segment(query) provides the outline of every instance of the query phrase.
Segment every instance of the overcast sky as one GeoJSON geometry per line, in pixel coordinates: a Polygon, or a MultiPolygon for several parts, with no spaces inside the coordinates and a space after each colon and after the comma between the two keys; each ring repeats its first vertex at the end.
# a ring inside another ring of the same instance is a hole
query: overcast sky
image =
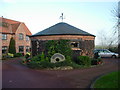
{"type": "Polygon", "coordinates": [[[99,41],[97,37],[99,32],[99,34],[100,34],[104,32],[109,36],[113,31],[113,27],[115,23],[115,20],[113,19],[113,15],[111,12],[117,5],[117,1],[119,0],[84,0],[84,3],[83,0],[0,0],[0,16],[2,16],[5,18],[11,19],[23,22],[25,23],[32,33],[33,34],[34,34],[51,26],[56,24],[57,23],[61,22],[61,19],[59,18],[61,15],[61,13],[64,13],[64,18],[65,16],[64,22],[65,22],[78,28],[88,32],[92,34],[96,35],[96,44],[99,44],[99,41]],[[104,31],[102,32],[100,31],[104,31]]]}

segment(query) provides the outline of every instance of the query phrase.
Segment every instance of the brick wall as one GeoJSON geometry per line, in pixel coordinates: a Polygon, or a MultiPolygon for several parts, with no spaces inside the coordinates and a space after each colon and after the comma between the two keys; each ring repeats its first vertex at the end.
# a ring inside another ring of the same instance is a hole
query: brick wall
{"type": "Polygon", "coordinates": [[[93,36],[86,36],[72,35],[55,35],[51,36],[41,36],[31,37],[32,43],[32,48],[33,46],[32,50],[33,56],[38,54],[38,53],[42,52],[42,49],[39,50],[39,48],[45,48],[40,45],[42,45],[42,41],[53,40],[65,39],[73,41],[75,41],[79,42],[79,48],[78,48],[75,50],[74,51],[78,54],[76,55],[80,55],[87,56],[85,55],[92,57],[93,57],[93,51],[95,46],[94,45],[94,41],[95,37],[93,36]],[[38,49],[36,48],[39,47],[38,49]]]}
{"type": "Polygon", "coordinates": [[[9,46],[10,40],[12,36],[11,34],[7,34],[7,39],[6,40],[2,40],[2,46],[9,46]]]}
{"type": "Polygon", "coordinates": [[[90,40],[94,40],[96,38],[93,36],[87,36],[73,35],[53,35],[49,36],[41,36],[31,37],[31,39],[35,39],[46,40],[53,40],[66,39],[68,40],[75,39],[90,40]]]}
{"type": "Polygon", "coordinates": [[[26,54],[26,46],[30,46],[31,41],[29,40],[30,41],[26,41],[26,34],[24,29],[24,25],[25,24],[21,23],[17,30],[15,34],[16,48],[16,52],[19,52],[19,46],[24,46],[24,52],[22,53],[26,54]],[[19,40],[19,34],[22,33],[24,37],[23,40],[19,40]]]}
{"type": "MultiPolygon", "coordinates": [[[[19,46],[24,46],[24,52],[22,53],[26,54],[26,46],[30,46],[30,42],[32,41],[28,40],[30,41],[26,41],[26,34],[24,29],[24,25],[25,24],[21,23],[17,30],[15,34],[7,34],[7,40],[2,40],[2,46],[7,46],[9,49],[10,40],[12,36],[15,40],[16,46],[15,44],[16,49],[16,53],[20,52],[19,51],[19,46]],[[22,33],[24,35],[24,39],[23,40],[19,40],[19,33],[22,33]]],[[[3,49],[0,50],[1,52],[2,50],[3,49]]]]}

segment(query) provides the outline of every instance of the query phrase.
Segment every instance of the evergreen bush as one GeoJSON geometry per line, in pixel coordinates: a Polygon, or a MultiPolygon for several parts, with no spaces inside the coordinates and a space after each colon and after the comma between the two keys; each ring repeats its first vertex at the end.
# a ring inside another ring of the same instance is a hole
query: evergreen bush
{"type": "Polygon", "coordinates": [[[23,56],[22,53],[16,53],[15,52],[14,57],[19,57],[23,56]]]}
{"type": "Polygon", "coordinates": [[[78,56],[76,62],[77,64],[81,65],[90,66],[91,64],[91,59],[87,56],[78,56]]]}
{"type": "Polygon", "coordinates": [[[8,52],[14,54],[16,53],[15,43],[15,39],[14,41],[13,36],[10,41],[8,52]]]}

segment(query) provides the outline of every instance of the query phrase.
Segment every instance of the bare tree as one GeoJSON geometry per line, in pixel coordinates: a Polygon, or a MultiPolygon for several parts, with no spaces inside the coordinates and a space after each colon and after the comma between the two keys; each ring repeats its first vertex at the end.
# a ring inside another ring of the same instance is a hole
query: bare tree
{"type": "Polygon", "coordinates": [[[114,13],[114,18],[116,21],[115,27],[117,31],[118,29],[118,53],[120,58],[120,2],[119,0],[117,8],[114,8],[112,11],[113,15],[114,13]]]}
{"type": "Polygon", "coordinates": [[[114,46],[116,46],[117,41],[116,37],[117,38],[116,32],[117,34],[116,30],[115,32],[108,32],[110,33],[106,32],[107,31],[102,29],[98,31],[97,34],[97,38],[99,41],[99,46],[101,46],[101,49],[105,49],[108,48],[108,49],[114,46]]]}

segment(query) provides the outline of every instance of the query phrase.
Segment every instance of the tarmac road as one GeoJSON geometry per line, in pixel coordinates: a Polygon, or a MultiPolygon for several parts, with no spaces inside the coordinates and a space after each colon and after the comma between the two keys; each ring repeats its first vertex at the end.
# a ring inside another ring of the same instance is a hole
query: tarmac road
{"type": "Polygon", "coordinates": [[[89,88],[92,82],[98,77],[106,73],[118,70],[118,61],[120,61],[120,60],[116,59],[113,59],[109,58],[103,59],[104,63],[103,65],[89,68],[83,69],[68,70],[64,71],[56,70],[57,71],[49,70],[37,70],[31,69],[19,63],[19,61],[22,59],[18,58],[16,58],[12,60],[7,60],[2,62],[2,88],[89,88]]]}

